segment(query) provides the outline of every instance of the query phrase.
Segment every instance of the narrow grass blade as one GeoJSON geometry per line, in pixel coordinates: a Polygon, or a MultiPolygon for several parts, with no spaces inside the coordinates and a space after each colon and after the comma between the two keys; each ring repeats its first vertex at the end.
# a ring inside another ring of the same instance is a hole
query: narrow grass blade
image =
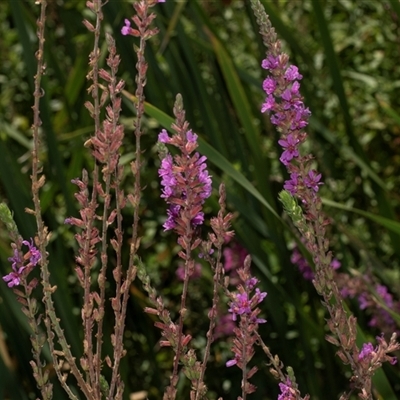
{"type": "Polygon", "coordinates": [[[328,199],[322,199],[324,205],[333,207],[355,213],[363,216],[373,221],[386,228],[390,231],[396,234],[400,235],[400,222],[395,221],[372,213],[351,207],[347,206],[341,204],[328,199]]]}

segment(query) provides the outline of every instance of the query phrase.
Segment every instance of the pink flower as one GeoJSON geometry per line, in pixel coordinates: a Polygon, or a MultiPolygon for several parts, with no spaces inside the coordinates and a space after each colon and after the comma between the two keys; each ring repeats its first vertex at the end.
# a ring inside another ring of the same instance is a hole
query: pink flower
{"type": "Polygon", "coordinates": [[[121,31],[122,35],[126,36],[127,34],[128,36],[131,30],[131,22],[127,19],[124,20],[125,26],[122,27],[121,31]]]}
{"type": "Polygon", "coordinates": [[[164,129],[162,129],[158,136],[158,141],[161,143],[168,143],[170,140],[170,138],[166,130],[164,129]]]}
{"type": "Polygon", "coordinates": [[[314,192],[318,192],[319,188],[319,186],[323,184],[322,182],[319,182],[321,178],[321,174],[318,174],[318,172],[314,170],[310,170],[308,173],[308,176],[304,179],[304,183],[305,183],[307,187],[312,188],[314,192]]]}
{"type": "Polygon", "coordinates": [[[285,138],[287,139],[282,139],[277,142],[284,148],[284,152],[282,154],[280,158],[280,160],[284,165],[288,165],[291,160],[299,156],[299,152],[298,148],[299,140],[294,137],[294,135],[290,134],[285,138]]]}
{"type": "Polygon", "coordinates": [[[286,383],[279,383],[279,386],[281,393],[278,397],[278,400],[296,400],[296,398],[297,398],[293,389],[292,388],[292,384],[289,378],[287,378],[286,383]]]}
{"type": "Polygon", "coordinates": [[[292,179],[287,180],[284,184],[284,189],[286,190],[293,195],[297,194],[297,190],[299,182],[298,183],[299,174],[295,172],[294,172],[290,174],[290,178],[292,179]]]}
{"type": "Polygon", "coordinates": [[[8,287],[11,287],[20,285],[21,282],[20,281],[21,275],[25,269],[25,267],[22,267],[17,270],[19,271],[13,271],[7,275],[6,274],[3,278],[3,280],[7,283],[8,287]]]}
{"type": "Polygon", "coordinates": [[[359,360],[362,361],[362,360],[370,358],[371,354],[374,352],[374,348],[372,344],[370,343],[364,343],[361,350],[359,354],[359,360]]]}

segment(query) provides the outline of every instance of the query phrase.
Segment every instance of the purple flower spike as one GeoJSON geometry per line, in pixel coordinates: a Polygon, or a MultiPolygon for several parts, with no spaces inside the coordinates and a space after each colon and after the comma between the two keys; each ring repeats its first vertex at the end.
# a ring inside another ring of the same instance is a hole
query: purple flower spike
{"type": "Polygon", "coordinates": [[[236,321],[238,315],[245,315],[249,317],[251,321],[259,323],[263,323],[267,321],[265,320],[256,318],[256,314],[254,314],[254,309],[255,311],[257,305],[261,303],[265,298],[268,294],[265,292],[261,292],[257,287],[255,290],[255,294],[250,298],[250,292],[252,292],[258,282],[258,278],[250,277],[244,281],[244,288],[240,289],[240,292],[234,295],[234,297],[230,304],[229,312],[232,313],[232,317],[233,321],[236,321]]]}
{"type": "Polygon", "coordinates": [[[174,157],[167,153],[162,160],[158,173],[161,178],[162,193],[161,197],[169,204],[168,217],[163,226],[165,231],[175,229],[180,235],[184,235],[184,226],[189,220],[193,228],[204,223],[204,214],[202,211],[202,206],[205,200],[211,195],[212,187],[212,180],[207,170],[206,157],[201,155],[197,152],[193,153],[197,146],[198,135],[188,130],[181,135],[175,134],[171,139],[163,128],[158,137],[159,142],[166,143],[178,147],[182,154],[174,157]]]}
{"type": "Polygon", "coordinates": [[[285,182],[284,189],[294,196],[301,200],[303,205],[308,208],[316,201],[316,194],[319,190],[321,176],[317,171],[310,169],[309,162],[313,157],[303,157],[300,153],[300,146],[306,140],[307,134],[302,130],[307,126],[311,111],[304,105],[300,90],[300,80],[304,77],[300,74],[297,66],[287,64],[287,55],[277,52],[273,45],[271,51],[262,62],[262,67],[270,72],[263,82],[262,86],[266,96],[261,108],[261,113],[269,113],[271,123],[276,126],[281,135],[279,142],[283,149],[280,160],[290,174],[290,179],[285,182]]]}
{"type": "MultiPolygon", "coordinates": [[[[267,296],[267,292],[261,292],[256,286],[259,282],[257,278],[253,277],[250,272],[251,256],[246,256],[243,267],[237,270],[240,283],[236,284],[237,293],[229,293],[230,301],[229,305],[230,307],[228,311],[232,314],[232,321],[239,320],[237,326],[234,330],[233,344],[231,348],[234,355],[233,359],[227,361],[226,366],[229,367],[236,365],[243,371],[245,371],[254,354],[254,345],[257,341],[257,336],[258,324],[266,323],[265,319],[257,318],[261,311],[258,306],[267,296]],[[252,295],[253,289],[255,293],[252,295]]],[[[247,386],[252,389],[250,393],[255,390],[255,386],[250,384],[247,379],[243,381],[243,386],[247,386]]]]}

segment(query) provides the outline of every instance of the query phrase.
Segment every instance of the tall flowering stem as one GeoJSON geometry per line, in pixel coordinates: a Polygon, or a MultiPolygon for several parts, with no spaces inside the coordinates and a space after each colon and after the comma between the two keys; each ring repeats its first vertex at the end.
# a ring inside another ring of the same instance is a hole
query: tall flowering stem
{"type": "Polygon", "coordinates": [[[182,347],[183,325],[186,312],[186,302],[189,280],[195,269],[195,263],[192,253],[202,242],[198,235],[198,227],[204,222],[204,215],[202,208],[205,199],[209,197],[212,189],[211,180],[205,165],[206,158],[194,150],[198,147],[197,135],[189,129],[189,125],[185,118],[182,97],[177,95],[174,107],[175,123],[171,126],[175,133],[171,138],[165,129],[159,135],[159,141],[161,145],[175,146],[180,153],[173,157],[168,152],[164,152],[159,171],[163,188],[162,196],[169,206],[167,219],[164,225],[164,230],[174,230],[178,236],[178,243],[182,249],[179,253],[185,264],[185,273],[181,298],[180,314],[178,326],[178,341],[172,375],[170,379],[170,385],[166,392],[173,394],[178,380],[178,366],[182,353],[182,347]]]}
{"type": "MultiPolygon", "coordinates": [[[[37,287],[38,282],[36,278],[28,281],[28,275],[41,259],[41,255],[39,251],[33,244],[33,240],[29,241],[23,239],[20,235],[11,213],[6,204],[0,202],[0,220],[3,222],[12,241],[13,256],[8,259],[11,263],[12,271],[2,278],[7,283],[8,287],[12,288],[28,320],[28,323],[32,331],[30,339],[31,339],[33,359],[30,363],[33,370],[33,375],[44,400],[51,400],[53,386],[49,381],[49,371],[45,369],[45,365],[41,359],[41,352],[46,340],[45,333],[41,331],[40,322],[41,317],[37,318],[38,308],[37,301],[32,295],[33,290],[37,287]],[[29,249],[24,253],[22,250],[23,245],[29,249]],[[22,287],[22,289],[16,287],[18,286],[22,287]]],[[[57,369],[55,373],[60,373],[57,369]]]]}
{"type": "Polygon", "coordinates": [[[268,346],[265,344],[260,335],[256,331],[257,340],[257,344],[262,348],[264,352],[267,356],[269,360],[270,372],[275,378],[281,381],[279,387],[282,393],[278,396],[278,400],[309,400],[311,396],[307,395],[302,397],[297,385],[293,370],[291,367],[287,367],[287,374],[284,374],[283,369],[284,365],[277,355],[273,355],[270,350],[268,346]]]}
{"type": "Polygon", "coordinates": [[[215,337],[215,329],[217,324],[218,314],[218,307],[220,299],[219,291],[223,284],[224,270],[222,262],[223,247],[225,242],[230,240],[234,236],[234,232],[231,228],[231,221],[234,215],[226,212],[226,194],[225,185],[221,183],[219,190],[219,203],[220,209],[217,216],[211,219],[210,224],[213,232],[209,234],[208,241],[203,243],[204,253],[204,258],[208,261],[212,268],[214,273],[213,278],[213,296],[211,308],[208,315],[210,321],[207,333],[207,340],[204,352],[204,355],[197,386],[197,390],[195,400],[201,399],[202,387],[204,387],[204,378],[207,365],[211,350],[211,346],[215,337]],[[213,253],[212,246],[216,249],[216,254],[215,258],[210,257],[210,253],[213,253]]]}
{"type": "Polygon", "coordinates": [[[35,215],[37,227],[37,241],[41,257],[39,262],[41,270],[41,275],[43,290],[43,302],[45,306],[46,314],[44,320],[47,333],[47,338],[49,345],[54,367],[61,384],[71,399],[77,398],[72,392],[67,385],[60,367],[59,357],[65,359],[70,366],[71,372],[76,379],[79,386],[87,398],[91,398],[90,390],[77,366],[58,319],[54,307],[52,296],[56,289],[50,282],[50,275],[48,267],[48,258],[46,250],[49,238],[48,230],[44,223],[42,217],[40,201],[40,188],[45,184],[45,177],[42,173],[42,167],[39,160],[40,144],[40,128],[42,124],[40,117],[40,99],[43,95],[43,91],[41,87],[41,78],[45,72],[44,55],[45,32],[46,10],[47,3],[46,0],[40,0],[36,3],[40,4],[41,9],[37,24],[37,34],[39,41],[39,47],[36,53],[37,63],[37,70],[34,80],[34,93],[33,118],[32,130],[33,138],[31,188],[34,206],[34,210],[26,209],[27,212],[35,215]],[[58,352],[54,351],[54,340],[55,334],[63,352],[58,352]]]}
{"type": "MultiPolygon", "coordinates": [[[[305,142],[307,135],[304,129],[308,124],[310,113],[309,109],[304,106],[303,99],[300,93],[300,81],[302,77],[297,67],[289,64],[289,58],[281,49],[281,44],[259,0],[251,0],[251,4],[259,26],[264,45],[267,49],[266,57],[262,63],[262,67],[268,71],[270,75],[263,81],[263,86],[266,96],[261,111],[269,114],[271,123],[276,126],[281,136],[278,142],[283,149],[280,160],[287,169],[290,177],[284,184],[285,191],[281,193],[280,198],[286,210],[303,237],[306,247],[310,252],[316,267],[315,276],[313,283],[317,291],[324,299],[323,303],[330,315],[328,325],[333,335],[326,339],[339,347],[338,355],[345,364],[350,364],[353,372],[352,382],[359,391],[359,396],[364,399],[372,399],[371,379],[373,372],[359,361],[356,339],[357,332],[356,319],[353,315],[348,316],[339,289],[333,277],[333,271],[331,267],[332,255],[329,249],[329,241],[326,236],[326,227],[329,222],[322,213],[322,203],[318,193],[321,183],[321,175],[313,167],[313,155],[301,155],[300,148],[301,144],[305,142]],[[302,207],[297,204],[298,200],[302,207]]],[[[386,354],[388,346],[381,354],[386,354]]],[[[379,347],[383,346],[381,341],[379,347]]]]}
{"type": "MultiPolygon", "coordinates": [[[[232,218],[232,214],[226,212],[225,203],[226,197],[224,185],[220,185],[220,210],[217,217],[211,219],[211,225],[213,233],[209,234],[208,240],[202,243],[203,256],[212,266],[214,273],[214,288],[212,305],[208,315],[210,320],[209,327],[207,334],[207,341],[202,362],[198,361],[194,350],[189,347],[191,336],[183,334],[179,324],[173,322],[168,311],[165,307],[162,298],[157,296],[155,289],[151,286],[150,279],[144,268],[142,263],[138,260],[138,276],[148,294],[153,307],[144,309],[147,313],[157,315],[161,322],[156,322],[155,326],[161,329],[163,338],[160,342],[161,346],[168,346],[172,348],[176,355],[180,355],[180,361],[183,366],[183,373],[191,382],[192,389],[190,395],[190,400],[200,400],[206,398],[207,388],[204,382],[204,378],[207,365],[211,350],[211,345],[215,336],[214,330],[216,325],[217,316],[217,308],[219,300],[219,290],[222,284],[223,270],[221,261],[222,247],[226,237],[233,237],[233,231],[230,230],[230,222],[232,218]],[[212,247],[217,248],[217,255],[214,259],[210,256],[213,252],[212,247]]],[[[172,384],[166,388],[163,399],[166,400],[174,399],[176,396],[177,375],[171,377],[172,384]]],[[[170,141],[167,133],[163,131],[161,135],[162,142],[170,141]]],[[[193,276],[193,271],[187,271],[185,267],[185,276],[193,276]]],[[[163,166],[159,172],[164,172],[163,166]]]]}
{"type": "MultiPolygon", "coordinates": [[[[107,399],[112,400],[116,390],[116,398],[121,398],[123,385],[119,373],[120,362],[125,353],[122,344],[126,315],[131,283],[136,278],[137,268],[136,256],[139,245],[138,231],[139,227],[139,212],[142,187],[141,186],[141,152],[142,120],[144,113],[144,88],[146,84],[147,64],[145,57],[146,42],[159,32],[157,28],[152,29],[151,24],[156,15],[150,12],[151,7],[157,4],[157,1],[146,1],[142,0],[133,4],[136,14],[131,18],[136,27],[131,29],[129,20],[125,20],[126,26],[122,28],[121,33],[139,38],[139,46],[135,48],[137,59],[136,65],[137,73],[135,80],[136,84],[135,97],[136,118],[134,122],[134,130],[136,147],[135,152],[135,161],[130,165],[135,180],[133,193],[126,197],[134,208],[134,214],[132,226],[132,234],[130,244],[130,252],[128,268],[123,281],[121,269],[114,269],[113,273],[117,284],[116,298],[111,299],[115,315],[114,333],[111,338],[114,349],[114,363],[112,367],[112,376],[107,399]]],[[[119,241],[115,239],[112,243],[120,258],[121,245],[119,241]]],[[[117,238],[122,235],[121,219],[118,219],[118,227],[115,231],[117,238]]],[[[121,168],[117,181],[121,179],[123,173],[121,168]]],[[[117,198],[125,199],[121,191],[117,198]]],[[[119,87],[118,93],[123,88],[119,87]]]]}
{"type": "Polygon", "coordinates": [[[99,41],[103,16],[101,0],[86,3],[96,16],[96,24],[93,25],[85,19],[84,24],[95,36],[94,47],[90,57],[91,70],[87,77],[93,82],[89,89],[94,101],[84,103],[95,122],[95,134],[85,144],[92,149],[92,154],[96,161],[92,175],[93,183],[90,194],[88,173],[84,170],[82,178],[72,181],[80,188],[76,197],[81,206],[80,218],[68,218],[66,222],[82,228],[82,232],[76,235],[80,248],[80,252],[76,271],[84,290],[84,307],[82,314],[85,331],[84,351],[85,355],[81,360],[81,364],[87,375],[96,397],[100,398],[104,394],[108,400],[122,398],[124,385],[121,380],[119,370],[121,359],[126,353],[123,347],[123,337],[130,286],[136,275],[136,266],[134,260],[139,244],[138,235],[139,209],[141,194],[140,174],[141,164],[141,153],[140,140],[142,133],[141,122],[144,111],[144,88],[146,81],[147,65],[144,56],[146,41],[157,33],[157,29],[150,29],[150,25],[155,16],[148,11],[156,2],[142,1],[134,4],[136,14],[131,18],[138,29],[128,27],[122,28],[122,34],[139,37],[140,45],[136,50],[137,56],[136,97],[138,101],[135,105],[137,113],[135,124],[136,150],[136,161],[131,165],[135,180],[134,193],[126,196],[121,188],[123,168],[119,163],[119,153],[124,135],[123,127],[119,122],[121,107],[121,93],[125,82],[116,78],[120,61],[114,40],[110,35],[106,35],[109,54],[107,61],[109,71],[99,68],[100,52],[99,41]],[[116,254],[116,265],[113,271],[116,287],[115,297],[110,298],[115,317],[114,333],[110,336],[113,349],[112,361],[109,355],[105,359],[107,366],[112,369],[110,385],[101,374],[102,364],[103,323],[105,303],[106,274],[108,263],[108,246],[110,242],[116,254]],[[129,264],[125,275],[122,269],[122,253],[123,237],[121,212],[128,200],[134,208],[134,214],[129,264]],[[101,267],[98,279],[99,293],[91,291],[91,271],[96,260],[97,246],[101,242],[101,267]],[[109,97],[110,102],[106,109],[106,118],[101,124],[100,111],[109,97]],[[93,351],[93,327],[97,325],[96,352],[93,351]],[[108,228],[116,223],[114,230],[115,237],[108,240],[108,228]],[[104,204],[101,215],[96,211],[99,206],[99,197],[104,204]],[[99,85],[99,77],[106,81],[106,87],[99,85]],[[94,225],[97,220],[101,221],[101,230],[94,225]],[[111,206],[114,200],[115,207],[111,206]]]}
{"type": "MultiPolygon", "coordinates": [[[[101,241],[99,229],[96,225],[97,216],[96,211],[99,206],[98,197],[102,190],[99,180],[99,163],[95,163],[92,174],[92,188],[89,187],[89,175],[86,170],[82,170],[82,178],[71,181],[78,186],[79,191],[75,196],[80,205],[80,219],[69,219],[65,221],[83,229],[75,235],[79,248],[79,255],[76,260],[77,264],[76,271],[80,282],[83,288],[83,306],[81,314],[84,331],[84,354],[80,361],[82,367],[86,374],[89,383],[94,393],[95,398],[100,398],[100,378],[101,362],[94,352],[96,348],[93,338],[93,330],[96,323],[98,324],[97,341],[101,346],[102,313],[97,310],[95,304],[101,311],[102,305],[98,293],[92,292],[91,287],[91,280],[92,270],[96,262],[97,244],[101,241]]],[[[87,101],[85,105],[94,121],[94,137],[85,145],[94,147],[94,154],[98,153],[101,146],[103,133],[101,128],[100,113],[105,100],[105,95],[100,98],[99,77],[100,43],[101,29],[103,17],[101,0],[93,0],[86,3],[87,7],[95,16],[95,26],[91,25],[88,21],[84,21],[85,26],[94,34],[94,40],[93,49],[89,56],[89,65],[90,69],[87,77],[91,84],[88,91],[93,100],[93,104],[87,101]]],[[[100,272],[99,281],[104,276],[100,272]]],[[[106,193],[105,202],[109,201],[106,193]]],[[[97,348],[98,356],[101,353],[97,348]]]]}
{"type": "MultiPolygon", "coordinates": [[[[183,366],[183,372],[190,381],[193,389],[190,394],[190,400],[195,400],[197,393],[201,392],[204,396],[206,389],[204,386],[199,385],[199,379],[201,372],[201,363],[197,359],[195,351],[189,345],[192,338],[191,335],[179,334],[179,327],[177,323],[173,322],[169,312],[164,303],[162,297],[157,295],[157,291],[152,287],[150,279],[145,267],[139,258],[136,261],[138,267],[137,271],[138,277],[141,281],[144,289],[148,294],[149,299],[153,307],[146,307],[144,311],[149,314],[155,315],[160,319],[153,324],[161,330],[162,339],[160,342],[160,347],[171,347],[175,354],[180,354],[180,362],[183,366]]],[[[170,385],[164,390],[163,400],[170,400],[176,398],[177,391],[176,387],[178,380],[178,376],[174,376],[173,381],[174,385],[170,385]]]]}
{"type": "Polygon", "coordinates": [[[254,345],[258,340],[259,336],[257,332],[259,325],[266,322],[266,320],[258,317],[260,310],[258,306],[268,294],[265,292],[261,292],[256,286],[259,281],[250,274],[251,257],[247,256],[245,260],[243,268],[238,270],[241,283],[237,287],[237,292],[233,293],[227,292],[231,300],[229,312],[232,313],[232,318],[235,322],[239,318],[239,325],[234,330],[234,336],[232,350],[234,354],[234,358],[226,363],[227,368],[236,365],[242,370],[242,396],[237,398],[241,400],[246,400],[247,395],[256,391],[256,387],[248,381],[259,369],[255,366],[249,370],[248,365],[254,355],[254,345]]]}
{"type": "MultiPolygon", "coordinates": [[[[101,241],[102,239],[101,258],[102,265],[98,280],[100,291],[99,316],[97,337],[96,364],[101,365],[102,335],[102,329],[105,300],[105,284],[108,261],[107,250],[109,243],[107,239],[107,229],[114,224],[114,237],[110,239],[116,258],[116,264],[113,270],[113,276],[116,282],[115,297],[111,299],[116,320],[112,342],[114,350],[113,358],[114,360],[112,368],[113,372],[108,394],[109,398],[113,397],[115,388],[119,381],[119,365],[124,352],[123,347],[123,326],[120,322],[122,311],[121,307],[122,266],[122,248],[123,244],[122,211],[127,202],[121,184],[123,173],[123,167],[119,163],[120,151],[124,134],[123,125],[119,123],[119,117],[121,110],[121,92],[124,86],[124,81],[117,78],[118,67],[121,60],[116,52],[115,40],[108,34],[106,36],[109,54],[107,62],[110,71],[100,70],[99,74],[107,83],[107,89],[110,99],[110,103],[106,108],[106,118],[103,122],[103,130],[96,135],[93,142],[94,152],[93,154],[97,161],[103,165],[102,171],[104,184],[104,191],[100,191],[105,203],[103,211],[101,241]],[[114,196],[115,207],[111,207],[111,192],[114,196]]],[[[100,367],[97,378],[100,383],[100,367]]],[[[110,365],[109,358],[106,363],[110,365]]]]}
{"type": "MultiPolygon", "coordinates": [[[[116,254],[116,265],[113,271],[113,275],[116,281],[116,297],[112,299],[115,316],[119,322],[121,311],[121,296],[122,266],[121,251],[123,243],[122,224],[122,210],[126,204],[126,199],[121,188],[123,168],[119,163],[120,151],[124,135],[123,127],[119,122],[119,117],[121,110],[121,98],[120,94],[124,86],[124,81],[117,79],[117,75],[120,59],[116,52],[115,40],[108,33],[106,37],[109,54],[107,60],[108,71],[104,69],[98,69],[98,58],[94,49],[90,58],[93,62],[91,75],[93,83],[90,89],[93,97],[93,103],[86,102],[86,106],[95,120],[95,128],[99,122],[100,109],[104,104],[108,97],[110,101],[106,108],[106,116],[92,138],[87,141],[86,145],[92,149],[92,155],[96,161],[93,176],[93,187],[91,201],[88,197],[88,175],[84,170],[82,182],[77,179],[72,182],[77,184],[80,190],[76,196],[81,206],[81,219],[70,218],[65,221],[84,229],[82,233],[75,235],[81,248],[76,271],[84,289],[85,309],[83,315],[85,319],[86,333],[89,337],[85,338],[85,343],[91,346],[93,325],[97,325],[96,339],[96,352],[85,348],[87,359],[82,361],[88,369],[98,396],[100,397],[102,355],[103,333],[103,324],[105,309],[105,298],[106,276],[108,264],[108,247],[110,241],[116,254]],[[96,246],[97,242],[101,242],[101,250],[100,255],[101,267],[98,279],[99,293],[90,291],[90,270],[94,264],[96,252],[96,246]],[[99,77],[106,81],[106,86],[98,102],[99,77]],[[100,216],[95,213],[98,206],[98,197],[103,201],[103,209],[100,216]],[[108,239],[108,229],[116,223],[114,238],[108,239]],[[94,226],[95,219],[101,220],[101,230],[94,226]],[[86,254],[90,255],[91,259],[87,258],[86,254]],[[114,200],[115,207],[111,206],[114,200]],[[89,253],[85,252],[88,247],[89,253]],[[89,261],[88,265],[85,260],[89,261]]],[[[119,363],[123,353],[123,341],[115,338],[122,336],[118,323],[117,335],[112,335],[112,342],[114,349],[114,363],[112,367],[114,374],[109,387],[112,394],[118,379],[119,363]]],[[[101,9],[95,8],[97,19],[95,28],[89,21],[84,21],[85,26],[97,36],[102,18],[101,9]]],[[[107,358],[107,365],[111,366],[111,360],[107,358]]]]}

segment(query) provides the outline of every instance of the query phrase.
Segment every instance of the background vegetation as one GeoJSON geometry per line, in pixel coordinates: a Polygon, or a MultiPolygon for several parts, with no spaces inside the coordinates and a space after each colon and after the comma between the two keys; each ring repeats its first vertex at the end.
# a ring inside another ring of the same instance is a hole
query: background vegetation
{"type": "MultiPolygon", "coordinates": [[[[166,296],[173,311],[177,310],[180,290],[176,238],[162,230],[165,212],[157,176],[158,159],[155,144],[159,129],[170,126],[174,98],[178,92],[183,95],[188,121],[202,139],[200,151],[208,156],[215,186],[222,180],[227,184],[229,206],[237,215],[235,222],[238,242],[252,254],[255,274],[262,280],[261,289],[268,292],[263,311],[269,322],[260,328],[264,339],[286,364],[293,367],[302,393],[310,392],[313,399],[336,399],[347,383],[347,370],[334,354],[335,348],[325,341],[324,314],[312,284],[304,279],[290,259],[295,237],[289,223],[282,217],[277,195],[282,188],[285,173],[278,160],[277,133],[260,111],[263,95],[261,84],[264,77],[260,64],[265,54],[248,1],[239,0],[169,1],[156,7],[159,35],[149,43],[146,55],[149,64],[146,118],[144,182],[141,255],[156,286],[166,296]]],[[[400,246],[399,204],[400,138],[400,63],[400,4],[395,1],[346,0],[338,1],[277,1],[263,3],[294,64],[298,65],[303,76],[302,89],[306,105],[312,110],[309,149],[316,156],[325,184],[321,189],[326,204],[325,211],[332,221],[331,235],[334,252],[342,264],[341,270],[354,276],[371,272],[398,300],[400,296],[399,266],[400,246]]],[[[77,211],[71,179],[80,176],[83,167],[90,169],[93,162],[83,144],[93,132],[92,120],[84,106],[87,85],[88,55],[92,47],[92,38],[80,21],[91,18],[81,0],[49,1],[46,40],[47,71],[41,107],[43,126],[43,160],[47,181],[41,199],[45,220],[53,234],[50,248],[50,270],[57,289],[55,300],[66,333],[76,356],[81,353],[80,306],[82,298],[74,274],[74,230],[62,222],[77,211]]],[[[35,26],[37,9],[33,1],[9,0],[0,3],[0,197],[13,211],[21,233],[26,239],[35,235],[34,220],[23,211],[31,205],[30,186],[31,112],[36,43],[35,26]]],[[[125,338],[128,353],[122,366],[126,384],[126,394],[147,389],[150,400],[160,398],[171,364],[171,353],[157,345],[158,334],[150,317],[141,312],[147,301],[138,282],[133,285],[125,338]]],[[[0,398],[23,400],[37,397],[29,363],[30,357],[29,328],[11,291],[0,279],[0,398]]],[[[134,144],[132,132],[135,65],[132,38],[120,35],[123,20],[133,14],[131,2],[110,0],[105,7],[104,31],[113,32],[122,60],[120,74],[126,81],[126,94],[123,106],[123,119],[126,133],[122,160],[128,168],[124,187],[128,192],[134,186],[128,171],[134,144]]],[[[230,357],[229,340],[224,336],[217,344],[208,371],[208,386],[227,400],[236,398],[240,380],[238,370],[225,368],[225,362],[230,357]]],[[[206,328],[206,310],[209,303],[211,272],[204,269],[195,289],[191,290],[189,328],[200,350],[206,328]]],[[[375,382],[384,400],[400,398],[399,366],[386,366],[375,382]]],[[[277,386],[261,356],[255,359],[261,370],[253,379],[259,389],[252,399],[272,399],[277,397],[277,386]]],[[[348,305],[357,316],[362,334],[371,339],[381,332],[368,326],[369,316],[353,301],[348,305]]],[[[0,273],[8,273],[11,253],[7,233],[2,229],[0,233],[0,273]]],[[[207,215],[214,215],[217,206],[215,197],[207,203],[207,215]]],[[[184,398],[187,388],[182,384],[180,398],[184,398]]],[[[126,214],[125,219],[129,231],[130,216],[126,214]]],[[[66,398],[61,391],[54,398],[66,398]]]]}

